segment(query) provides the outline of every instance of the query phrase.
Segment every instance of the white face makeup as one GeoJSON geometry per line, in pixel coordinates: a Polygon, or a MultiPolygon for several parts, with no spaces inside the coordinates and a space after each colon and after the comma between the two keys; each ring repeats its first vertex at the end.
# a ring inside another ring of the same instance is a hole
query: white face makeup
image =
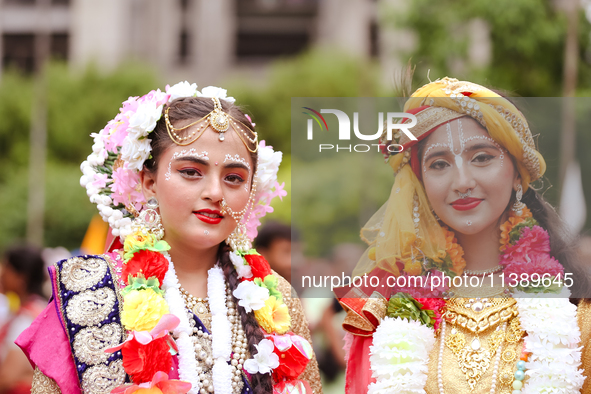
{"type": "Polygon", "coordinates": [[[426,149],[421,159],[423,182],[431,207],[443,223],[462,234],[476,234],[482,231],[493,231],[498,221],[506,212],[512,193],[514,184],[518,182],[518,173],[515,169],[511,160],[505,161],[506,152],[488,133],[479,123],[471,118],[460,118],[440,126],[425,141],[426,149]]]}
{"type": "Polygon", "coordinates": [[[172,162],[176,159],[180,157],[193,157],[200,158],[204,160],[209,160],[208,153],[209,152],[203,151],[199,153],[193,148],[187,150],[183,150],[179,152],[175,152],[168,164],[168,169],[165,174],[165,178],[167,181],[170,180],[171,174],[171,168],[172,162]]]}
{"type": "Polygon", "coordinates": [[[199,248],[203,249],[215,247],[228,238],[237,225],[237,220],[222,211],[220,202],[224,200],[229,208],[234,212],[240,212],[245,209],[250,197],[251,175],[254,164],[243,142],[236,133],[227,133],[224,142],[220,142],[218,133],[206,129],[201,137],[185,147],[172,144],[160,154],[156,173],[144,172],[142,180],[144,195],[157,197],[159,204],[159,211],[165,231],[164,240],[170,244],[173,249],[182,245],[186,248],[199,248]],[[246,163],[231,161],[223,162],[227,154],[249,159],[246,163]]]}
{"type": "MultiPolygon", "coordinates": [[[[245,159],[241,157],[237,154],[233,156],[229,154],[226,154],[225,158],[223,163],[230,162],[236,163],[240,163],[244,165],[248,168],[249,172],[249,177],[251,168],[249,162],[245,159]]],[[[249,186],[248,184],[244,184],[244,189],[249,192],[249,186]]]]}
{"type": "Polygon", "coordinates": [[[495,141],[491,137],[479,135],[471,136],[465,139],[461,117],[457,121],[457,139],[459,143],[459,148],[455,148],[451,125],[452,121],[446,124],[446,128],[448,143],[437,143],[429,145],[426,149],[423,155],[423,164],[422,162],[423,172],[426,172],[427,168],[425,164],[429,153],[432,149],[440,147],[447,147],[453,155],[455,163],[458,168],[462,168],[464,161],[462,155],[466,148],[468,142],[480,139],[491,142],[500,150],[499,160],[501,160],[500,164],[502,167],[505,150],[495,141]]]}
{"type": "Polygon", "coordinates": [[[227,161],[233,162],[240,163],[244,164],[250,171],[250,165],[247,160],[241,157],[237,154],[233,156],[229,154],[226,154],[224,161],[224,163],[229,162],[227,161]]]}

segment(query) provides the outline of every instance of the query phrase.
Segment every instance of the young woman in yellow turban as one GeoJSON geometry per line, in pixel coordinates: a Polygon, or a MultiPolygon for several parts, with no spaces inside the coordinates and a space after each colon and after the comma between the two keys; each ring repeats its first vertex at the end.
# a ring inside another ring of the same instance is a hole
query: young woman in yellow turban
{"type": "Polygon", "coordinates": [[[587,392],[591,386],[584,381],[591,354],[585,346],[590,337],[589,303],[582,301],[576,306],[568,297],[587,298],[589,290],[589,281],[555,212],[530,185],[544,174],[546,163],[535,147],[528,124],[522,113],[508,100],[488,89],[472,83],[445,78],[428,84],[417,90],[405,104],[405,112],[415,116],[418,124],[410,129],[416,140],[402,133],[382,143],[403,145],[402,153],[384,152],[396,175],[390,198],[361,231],[362,237],[370,246],[353,273],[379,277],[380,286],[366,288],[345,288],[339,298],[348,314],[343,327],[347,330],[347,393],[570,393],[587,392]]]}

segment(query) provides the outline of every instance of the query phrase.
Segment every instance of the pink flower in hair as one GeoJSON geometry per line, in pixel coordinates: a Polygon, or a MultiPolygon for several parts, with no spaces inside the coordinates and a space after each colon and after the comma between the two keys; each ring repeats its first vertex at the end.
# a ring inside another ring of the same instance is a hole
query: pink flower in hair
{"type": "Polygon", "coordinates": [[[139,174],[133,171],[129,171],[121,167],[114,171],[112,176],[113,180],[113,184],[111,186],[112,193],[111,197],[113,200],[114,204],[118,204],[129,205],[130,202],[139,202],[137,203],[145,202],[145,199],[141,190],[139,174]]]}
{"type": "Polygon", "coordinates": [[[118,114],[118,116],[122,114],[125,115],[136,112],[137,109],[139,104],[138,100],[139,96],[134,96],[136,97],[129,97],[126,101],[122,103],[122,107],[120,109],[120,114],[118,114]]]}
{"type": "Polygon", "coordinates": [[[122,146],[125,138],[128,134],[127,130],[129,123],[129,118],[119,113],[113,120],[109,121],[107,125],[101,132],[102,137],[105,148],[109,151],[114,153],[118,152],[117,148],[122,146]]]}
{"type": "Polygon", "coordinates": [[[280,184],[275,181],[274,190],[258,195],[258,200],[252,210],[248,214],[248,221],[246,225],[247,235],[252,241],[258,235],[258,228],[261,224],[260,219],[269,213],[273,212],[274,208],[270,206],[271,201],[276,197],[279,197],[281,201],[287,194],[284,188],[285,183],[280,184]]]}
{"type": "Polygon", "coordinates": [[[249,121],[254,128],[256,125],[257,124],[253,123],[249,115],[247,114],[245,114],[245,116],[249,121]]]}
{"type": "Polygon", "coordinates": [[[106,184],[109,180],[109,178],[108,174],[102,174],[98,173],[94,175],[94,179],[95,179],[91,186],[95,187],[97,189],[105,188],[106,184]]]}
{"type": "Polygon", "coordinates": [[[157,90],[153,90],[147,94],[143,96],[138,100],[139,104],[142,104],[147,102],[151,102],[155,103],[156,107],[165,104],[168,100],[170,96],[169,94],[163,92],[158,89],[157,90]]]}
{"type": "Polygon", "coordinates": [[[273,151],[272,146],[266,146],[265,140],[259,142],[258,154],[257,173],[256,173],[258,184],[253,209],[246,213],[245,219],[247,219],[246,228],[247,236],[252,240],[257,236],[258,232],[257,228],[261,224],[260,219],[268,213],[273,212],[273,208],[270,205],[273,198],[278,197],[281,199],[288,194],[284,189],[285,183],[279,184],[277,181],[277,174],[279,166],[282,160],[282,153],[273,151]]]}

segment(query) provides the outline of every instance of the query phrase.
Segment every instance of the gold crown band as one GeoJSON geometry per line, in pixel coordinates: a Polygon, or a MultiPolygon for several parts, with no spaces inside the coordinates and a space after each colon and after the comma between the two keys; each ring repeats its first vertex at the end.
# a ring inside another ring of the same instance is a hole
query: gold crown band
{"type": "Polygon", "coordinates": [[[238,120],[223,111],[219,98],[212,98],[214,105],[214,109],[209,113],[200,119],[182,127],[175,128],[170,121],[168,112],[171,107],[167,107],[165,111],[165,121],[168,133],[172,141],[178,145],[183,146],[189,145],[201,137],[209,125],[215,132],[219,133],[219,140],[224,142],[224,134],[231,126],[239,137],[249,152],[255,153],[258,149],[258,134],[238,120]],[[198,124],[200,125],[188,135],[182,138],[177,132],[187,129],[198,124]],[[255,146],[254,150],[250,148],[246,140],[255,146]],[[252,132],[253,138],[249,136],[248,132],[252,132]]]}

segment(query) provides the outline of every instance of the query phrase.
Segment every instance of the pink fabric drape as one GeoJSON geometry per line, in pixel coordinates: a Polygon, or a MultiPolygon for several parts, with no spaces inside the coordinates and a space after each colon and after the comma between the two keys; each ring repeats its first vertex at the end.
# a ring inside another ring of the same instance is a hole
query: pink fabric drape
{"type": "Polygon", "coordinates": [[[74,394],[81,394],[82,392],[79,386],[77,374],[71,352],[69,341],[60,321],[56,308],[55,300],[52,300],[31,325],[19,336],[15,342],[23,351],[28,358],[34,369],[36,367],[47,376],[55,380],[63,393],[74,394]]]}

